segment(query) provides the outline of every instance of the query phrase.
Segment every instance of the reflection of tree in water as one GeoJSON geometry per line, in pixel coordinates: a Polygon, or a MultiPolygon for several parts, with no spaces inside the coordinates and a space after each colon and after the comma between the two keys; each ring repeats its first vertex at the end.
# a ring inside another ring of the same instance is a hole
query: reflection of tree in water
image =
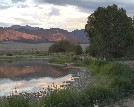
{"type": "Polygon", "coordinates": [[[29,80],[33,78],[47,77],[56,78],[63,77],[69,74],[74,74],[78,73],[76,71],[78,70],[72,69],[66,70],[60,67],[57,67],[51,66],[47,64],[42,61],[20,61],[22,62],[17,63],[19,62],[15,62],[8,64],[0,65],[0,78],[9,78],[13,80],[29,80]]]}

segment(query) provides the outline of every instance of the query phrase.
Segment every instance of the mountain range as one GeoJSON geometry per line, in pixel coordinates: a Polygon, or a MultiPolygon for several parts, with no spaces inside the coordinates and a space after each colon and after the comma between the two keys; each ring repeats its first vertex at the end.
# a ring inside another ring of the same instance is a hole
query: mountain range
{"type": "Polygon", "coordinates": [[[34,43],[38,43],[42,42],[45,43],[54,42],[62,40],[67,40],[74,43],[88,43],[88,36],[87,38],[85,31],[84,33],[84,29],[79,30],[77,29],[71,32],[69,32],[66,30],[58,28],[42,29],[44,28],[35,27],[27,26],[29,25],[23,26],[17,25],[13,25],[13,26],[6,28],[0,27],[0,41],[10,41],[23,42],[34,43]]]}

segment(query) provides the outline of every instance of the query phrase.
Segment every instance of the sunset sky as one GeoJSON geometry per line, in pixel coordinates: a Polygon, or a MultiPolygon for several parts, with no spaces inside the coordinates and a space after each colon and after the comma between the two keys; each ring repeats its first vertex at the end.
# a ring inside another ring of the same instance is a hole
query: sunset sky
{"type": "Polygon", "coordinates": [[[77,29],[84,29],[84,27],[87,21],[87,17],[92,13],[93,13],[96,8],[100,6],[105,6],[109,5],[116,4],[120,7],[122,7],[126,10],[128,15],[132,17],[134,13],[134,0],[0,0],[0,26],[3,27],[7,27],[13,25],[29,25],[34,27],[49,28],[62,28],[67,30],[70,31],[77,29]]]}

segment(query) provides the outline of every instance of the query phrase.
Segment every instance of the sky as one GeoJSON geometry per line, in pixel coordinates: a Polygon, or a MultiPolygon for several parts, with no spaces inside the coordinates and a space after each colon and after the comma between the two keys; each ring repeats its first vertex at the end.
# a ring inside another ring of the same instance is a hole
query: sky
{"type": "Polygon", "coordinates": [[[128,16],[132,17],[134,13],[134,0],[0,0],[0,26],[3,27],[8,27],[12,25],[24,25],[22,26],[29,25],[34,27],[38,27],[46,29],[53,28],[59,28],[64,29],[70,31],[72,31],[76,29],[84,29],[85,25],[87,21],[87,17],[95,11],[97,7],[101,6],[105,7],[109,5],[115,4],[119,6],[117,7],[123,7],[126,11],[128,16]]]}

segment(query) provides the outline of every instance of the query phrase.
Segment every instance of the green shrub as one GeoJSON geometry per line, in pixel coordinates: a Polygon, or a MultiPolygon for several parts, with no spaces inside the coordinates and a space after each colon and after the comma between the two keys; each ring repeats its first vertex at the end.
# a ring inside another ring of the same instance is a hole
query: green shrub
{"type": "Polygon", "coordinates": [[[24,98],[25,97],[17,96],[12,96],[11,98],[7,98],[2,101],[1,102],[0,106],[1,105],[0,107],[29,107],[30,105],[29,104],[29,100],[24,98]]]}
{"type": "Polygon", "coordinates": [[[91,88],[91,86],[85,90],[85,92],[88,96],[88,104],[94,105],[92,104],[97,103],[100,105],[98,106],[105,105],[108,103],[112,102],[116,95],[113,88],[108,88],[102,85],[98,85],[96,86],[92,86],[91,88]]]}
{"type": "Polygon", "coordinates": [[[101,67],[101,73],[105,75],[114,76],[126,76],[124,77],[129,76],[131,76],[128,74],[131,74],[132,70],[127,66],[117,63],[113,62],[111,62],[105,65],[106,66],[101,67]]]}
{"type": "Polygon", "coordinates": [[[91,70],[93,74],[96,74],[100,73],[100,69],[103,65],[107,63],[108,62],[96,60],[91,60],[89,66],[90,71],[91,70]]]}
{"type": "Polygon", "coordinates": [[[131,90],[132,90],[133,86],[133,85],[130,79],[123,77],[118,78],[120,77],[114,77],[113,80],[112,79],[110,86],[111,84],[111,87],[118,89],[119,92],[127,92],[131,90]]]}
{"type": "Polygon", "coordinates": [[[48,52],[52,53],[65,52],[74,52],[74,49],[75,45],[66,40],[61,40],[63,41],[59,41],[53,44],[49,47],[48,52]]]}
{"type": "Polygon", "coordinates": [[[45,105],[45,107],[83,107],[82,104],[84,102],[85,96],[84,96],[78,91],[72,90],[68,90],[64,89],[66,90],[61,90],[52,92],[52,93],[47,95],[47,96],[42,98],[41,103],[41,105],[45,105]]]}
{"type": "Polygon", "coordinates": [[[78,55],[82,54],[83,53],[82,46],[81,48],[80,44],[76,44],[78,45],[75,45],[75,54],[78,55]]]}

